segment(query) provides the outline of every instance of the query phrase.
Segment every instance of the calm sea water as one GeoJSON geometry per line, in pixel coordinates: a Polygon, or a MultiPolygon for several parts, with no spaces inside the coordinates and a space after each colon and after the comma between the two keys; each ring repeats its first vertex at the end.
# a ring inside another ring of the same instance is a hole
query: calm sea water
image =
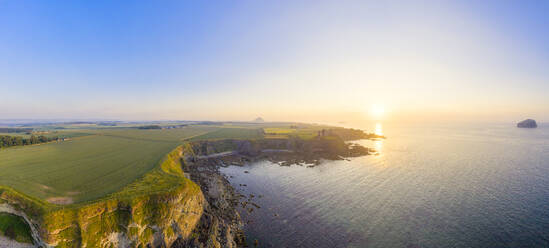
{"type": "Polygon", "coordinates": [[[332,161],[313,168],[301,166],[282,167],[268,162],[261,162],[243,167],[233,166],[221,169],[223,173],[232,177],[229,181],[243,194],[254,194],[253,202],[262,207],[251,212],[241,211],[244,221],[251,221],[245,228],[250,241],[257,239],[260,247],[549,247],[549,126],[543,125],[536,129],[519,129],[510,124],[476,126],[386,127],[379,125],[376,129],[389,137],[383,141],[360,141],[362,145],[377,148],[381,155],[356,158],[349,161],[332,161]]]}

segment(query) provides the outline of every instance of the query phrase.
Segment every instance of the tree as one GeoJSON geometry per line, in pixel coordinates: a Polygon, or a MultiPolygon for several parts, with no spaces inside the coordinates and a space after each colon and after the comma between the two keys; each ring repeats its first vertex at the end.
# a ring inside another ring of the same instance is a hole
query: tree
{"type": "Polygon", "coordinates": [[[15,137],[14,138],[14,142],[13,142],[15,146],[22,146],[23,144],[23,138],[19,136],[15,137]]]}
{"type": "Polygon", "coordinates": [[[43,143],[48,142],[48,138],[45,136],[39,136],[38,139],[40,143],[43,143]]]}
{"type": "Polygon", "coordinates": [[[33,134],[30,138],[30,142],[31,144],[35,144],[39,143],[39,139],[35,136],[33,134]]]}

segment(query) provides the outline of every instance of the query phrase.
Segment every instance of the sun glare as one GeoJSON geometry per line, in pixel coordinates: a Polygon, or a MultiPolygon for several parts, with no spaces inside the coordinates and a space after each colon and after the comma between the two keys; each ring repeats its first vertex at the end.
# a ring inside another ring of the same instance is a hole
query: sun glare
{"type": "Polygon", "coordinates": [[[382,118],[385,112],[385,108],[381,105],[377,104],[373,104],[370,109],[370,113],[371,117],[377,120],[382,118]]]}

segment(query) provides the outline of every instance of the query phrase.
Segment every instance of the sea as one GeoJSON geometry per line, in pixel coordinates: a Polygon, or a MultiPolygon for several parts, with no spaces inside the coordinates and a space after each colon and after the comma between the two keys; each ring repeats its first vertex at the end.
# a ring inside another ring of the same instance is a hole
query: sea
{"type": "Polygon", "coordinates": [[[266,161],[258,162],[244,166],[230,166],[221,169],[235,188],[257,205],[239,209],[250,248],[257,241],[257,247],[403,247],[407,248],[436,247],[549,247],[549,125],[541,124],[537,129],[519,129],[512,123],[405,125],[393,125],[376,123],[363,129],[385,135],[386,139],[373,141],[361,140],[356,143],[376,149],[378,154],[337,161],[324,161],[314,168],[303,165],[282,166],[266,161]]]}

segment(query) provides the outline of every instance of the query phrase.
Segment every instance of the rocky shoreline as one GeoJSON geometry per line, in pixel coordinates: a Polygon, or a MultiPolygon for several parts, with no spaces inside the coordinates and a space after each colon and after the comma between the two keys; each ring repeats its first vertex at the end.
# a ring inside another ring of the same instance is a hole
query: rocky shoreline
{"type": "Polygon", "coordinates": [[[203,214],[191,237],[194,238],[184,241],[177,242],[171,247],[194,247],[198,248],[207,247],[226,247],[230,248],[247,246],[242,229],[243,225],[239,214],[236,209],[236,205],[240,202],[240,196],[230,184],[226,178],[219,172],[218,164],[208,162],[210,159],[196,159],[196,157],[184,162],[184,171],[189,178],[200,186],[206,200],[203,214]]]}
{"type": "Polygon", "coordinates": [[[281,166],[288,166],[295,164],[310,167],[318,165],[324,160],[339,160],[376,153],[376,151],[356,144],[349,144],[337,139],[336,143],[329,141],[316,142],[311,144],[303,143],[297,144],[293,141],[287,140],[277,140],[259,144],[244,140],[222,140],[196,143],[192,145],[195,149],[195,156],[183,158],[183,170],[189,178],[200,186],[207,203],[204,209],[204,213],[191,239],[184,242],[176,242],[173,247],[241,247],[258,246],[257,241],[252,244],[247,244],[243,230],[244,224],[238,211],[238,207],[250,212],[262,207],[253,202],[253,198],[263,196],[246,196],[241,194],[233,188],[227,178],[220,172],[219,168],[233,165],[240,166],[260,161],[270,161],[281,166]],[[218,147],[236,147],[235,150],[216,152],[218,147]]]}

